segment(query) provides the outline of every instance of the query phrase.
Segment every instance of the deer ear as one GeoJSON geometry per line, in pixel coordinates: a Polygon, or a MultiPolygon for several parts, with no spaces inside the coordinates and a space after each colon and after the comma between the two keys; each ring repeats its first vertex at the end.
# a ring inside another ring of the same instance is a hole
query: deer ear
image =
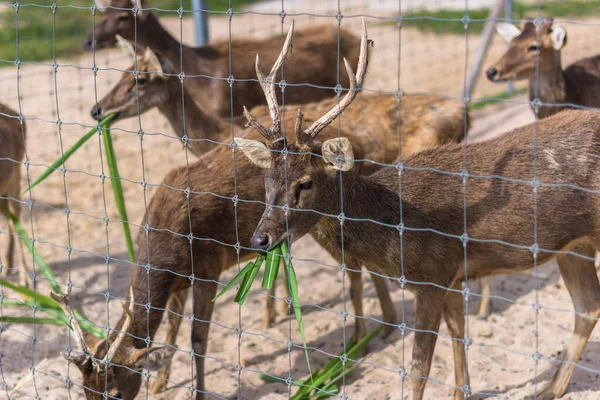
{"type": "Polygon", "coordinates": [[[325,161],[331,164],[331,168],[342,171],[348,171],[354,166],[354,157],[351,142],[346,138],[342,137],[328,140],[323,143],[321,151],[325,161]],[[338,156],[342,156],[342,160],[338,160],[338,156]]]}
{"type": "Polygon", "coordinates": [[[510,43],[515,37],[519,36],[521,32],[520,32],[519,28],[512,24],[508,23],[497,23],[496,28],[497,33],[501,35],[504,38],[507,43],[510,43]]]}
{"type": "Polygon", "coordinates": [[[136,351],[133,356],[134,358],[134,367],[137,369],[144,369],[146,368],[150,371],[155,371],[159,370],[170,363],[177,349],[167,346],[166,346],[147,349],[143,348],[136,351]]]}
{"type": "Polygon", "coordinates": [[[554,50],[559,50],[563,48],[566,44],[567,40],[567,34],[566,29],[562,26],[558,26],[551,29],[551,38],[554,50]]]}
{"type": "Polygon", "coordinates": [[[148,8],[147,1],[145,0],[131,0],[132,7],[135,7],[137,4],[138,10],[138,16],[143,18],[144,17],[148,14],[150,10],[145,10],[148,8]]]}
{"type": "Polygon", "coordinates": [[[151,48],[147,47],[144,54],[143,58],[144,62],[148,65],[148,71],[155,72],[162,74],[164,71],[163,72],[163,67],[157,56],[152,50],[151,48]]]}
{"type": "Polygon", "coordinates": [[[121,36],[120,35],[116,35],[117,45],[135,62],[136,55],[136,51],[133,44],[129,41],[125,39],[121,36]]]}
{"type": "Polygon", "coordinates": [[[254,164],[259,167],[263,169],[269,169],[271,165],[271,153],[267,147],[263,143],[259,141],[242,138],[235,138],[234,141],[240,148],[249,160],[254,164]]]}
{"type": "Polygon", "coordinates": [[[95,4],[97,9],[101,12],[104,12],[106,6],[102,0],[95,0],[95,4]]]}

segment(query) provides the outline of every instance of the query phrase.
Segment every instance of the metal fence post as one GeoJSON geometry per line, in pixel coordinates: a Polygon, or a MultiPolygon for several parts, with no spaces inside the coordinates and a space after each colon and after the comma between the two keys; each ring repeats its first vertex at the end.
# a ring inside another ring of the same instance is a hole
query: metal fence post
{"type": "MultiPolygon", "coordinates": [[[[511,0],[506,0],[505,3],[505,18],[509,21],[506,21],[512,23],[513,15],[513,1],[511,0]]],[[[507,89],[506,87],[507,92],[509,95],[513,95],[514,91],[514,86],[512,81],[507,82],[507,89]]],[[[507,44],[508,48],[509,44],[507,44]]]]}
{"type": "Polygon", "coordinates": [[[494,34],[494,30],[496,23],[496,21],[500,16],[504,7],[505,0],[498,0],[496,4],[492,9],[483,30],[480,43],[473,60],[471,68],[467,77],[467,81],[466,88],[469,98],[471,98],[475,89],[488,49],[494,34]]]}
{"type": "Polygon", "coordinates": [[[192,6],[195,29],[196,39],[196,44],[198,47],[207,45],[209,38],[208,28],[207,13],[200,10],[206,10],[208,9],[206,0],[192,0],[192,6]]]}

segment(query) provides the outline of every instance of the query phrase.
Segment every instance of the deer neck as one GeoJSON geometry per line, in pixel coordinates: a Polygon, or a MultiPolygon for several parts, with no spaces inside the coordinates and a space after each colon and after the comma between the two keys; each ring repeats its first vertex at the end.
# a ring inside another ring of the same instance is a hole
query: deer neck
{"type": "Polygon", "coordinates": [[[230,135],[230,123],[208,114],[194,100],[189,94],[189,90],[182,86],[178,78],[171,78],[169,85],[169,100],[165,102],[159,107],[159,111],[168,119],[172,127],[178,136],[183,137],[185,133],[189,139],[206,139],[208,140],[194,141],[190,142],[191,150],[194,154],[198,155],[214,147],[211,141],[221,142],[230,135]]]}
{"type": "MultiPolygon", "coordinates": [[[[160,23],[157,17],[151,12],[143,23],[138,24],[138,34],[137,39],[139,44],[145,47],[150,47],[156,52],[168,59],[174,67],[176,71],[182,71],[187,75],[195,75],[199,74],[214,75],[214,69],[209,60],[205,60],[197,54],[194,48],[187,46],[181,44],[179,40],[173,37],[160,23]]],[[[200,79],[192,79],[195,81],[205,81],[200,79]]]]}
{"type": "MultiPolygon", "coordinates": [[[[545,104],[563,104],[567,103],[567,85],[561,63],[561,56],[560,51],[554,51],[551,62],[540,62],[540,67],[538,77],[530,80],[529,85],[529,97],[530,101],[535,100],[537,93],[541,102],[545,104]]],[[[544,118],[556,113],[565,108],[553,106],[547,107],[542,106],[539,111],[539,117],[544,118]]]]}

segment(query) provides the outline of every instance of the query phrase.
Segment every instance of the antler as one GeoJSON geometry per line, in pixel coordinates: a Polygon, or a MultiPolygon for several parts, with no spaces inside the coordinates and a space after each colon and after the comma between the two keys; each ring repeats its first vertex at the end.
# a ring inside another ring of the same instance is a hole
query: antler
{"type": "Polygon", "coordinates": [[[355,75],[348,61],[344,57],[344,62],[347,72],[349,78],[350,86],[348,93],[328,112],[303,131],[301,131],[302,123],[302,114],[299,110],[295,128],[298,143],[306,144],[313,140],[319,133],[339,116],[352,102],[358,93],[357,89],[362,87],[366,73],[368,62],[368,45],[373,45],[373,43],[367,39],[367,31],[365,22],[363,18],[362,23],[361,45],[357,70],[357,74],[355,75]]]}
{"type": "Polygon", "coordinates": [[[281,127],[281,123],[279,109],[275,91],[275,78],[278,71],[281,67],[289,51],[294,28],[294,21],[292,21],[285,41],[283,47],[268,76],[265,77],[259,65],[259,55],[257,54],[255,67],[257,76],[266,98],[273,125],[271,129],[265,127],[259,123],[250,113],[245,106],[243,112],[248,122],[247,125],[253,127],[269,141],[275,141],[282,138],[281,127]]]}
{"type": "Polygon", "coordinates": [[[117,352],[121,345],[131,325],[133,317],[133,311],[135,304],[134,300],[133,287],[130,286],[130,304],[128,309],[124,302],[122,303],[122,307],[125,314],[125,321],[120,331],[115,340],[110,346],[105,357],[105,362],[110,362],[113,358],[117,352]]]}
{"type": "Polygon", "coordinates": [[[79,366],[81,366],[85,364],[89,358],[91,360],[95,369],[100,368],[94,359],[94,353],[87,344],[85,338],[83,331],[78,321],[73,314],[68,295],[60,295],[50,291],[50,297],[58,303],[65,314],[70,317],[71,324],[71,328],[75,331],[80,349],[82,354],[76,356],[68,355],[68,360],[79,366]]]}

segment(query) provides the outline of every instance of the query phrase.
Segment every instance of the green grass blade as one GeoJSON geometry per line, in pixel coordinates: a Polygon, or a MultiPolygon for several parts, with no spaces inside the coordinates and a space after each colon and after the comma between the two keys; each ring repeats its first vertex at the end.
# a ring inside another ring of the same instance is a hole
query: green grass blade
{"type": "MultiPolygon", "coordinates": [[[[34,187],[43,181],[54,172],[63,165],[65,161],[66,161],[97,132],[97,128],[93,128],[86,134],[70,148],[68,150],[64,151],[62,155],[54,162],[27,188],[21,193],[20,198],[34,187]]],[[[114,113],[105,117],[100,123],[108,123],[113,120],[116,115],[114,113]]]]}
{"type": "Polygon", "coordinates": [[[0,318],[0,322],[16,323],[29,324],[42,324],[59,325],[63,325],[66,323],[58,319],[51,318],[29,317],[22,317],[2,316],[0,318]]]}
{"type": "MultiPolygon", "coordinates": [[[[0,278],[0,285],[10,289],[24,296],[24,304],[18,304],[18,306],[24,307],[22,306],[30,307],[34,304],[41,311],[52,316],[56,319],[61,320],[63,324],[68,325],[68,317],[64,313],[61,307],[55,300],[48,296],[41,294],[37,291],[35,292],[31,289],[16,285],[0,278]]],[[[74,316],[79,322],[79,324],[84,331],[94,336],[102,339],[106,338],[106,331],[102,328],[98,327],[86,319],[79,311],[74,309],[73,312],[74,316]]],[[[8,305],[6,300],[2,300],[3,303],[8,305]]],[[[19,302],[10,302],[14,304],[19,302]]]]}
{"type": "Polygon", "coordinates": [[[241,307],[245,301],[248,295],[253,283],[260,268],[265,258],[265,256],[261,254],[257,258],[252,269],[251,269],[250,273],[246,274],[243,279],[240,288],[239,288],[234,301],[238,303],[241,307]]]}
{"type": "MultiPolygon", "coordinates": [[[[271,375],[263,374],[259,374],[259,379],[260,379],[265,382],[270,383],[286,383],[286,379],[272,376],[271,375]]],[[[292,383],[293,386],[298,386],[302,384],[302,381],[298,380],[294,380],[292,383]]]]}
{"type": "Polygon", "coordinates": [[[214,302],[233,286],[234,286],[236,282],[243,278],[254,266],[254,262],[250,262],[217,294],[212,300],[212,302],[214,302]]]}
{"type": "Polygon", "coordinates": [[[52,289],[55,293],[60,294],[61,290],[51,269],[45,262],[37,250],[33,246],[26,231],[21,224],[18,218],[14,215],[8,210],[6,210],[9,217],[17,233],[20,237],[27,248],[33,255],[34,261],[38,266],[43,276],[46,278],[52,289]]]}
{"type": "Polygon", "coordinates": [[[104,144],[107,164],[109,169],[111,185],[112,185],[115,202],[119,213],[123,228],[124,234],[129,256],[131,261],[135,263],[135,257],[133,243],[126,209],[124,196],[119,172],[111,134],[109,129],[110,123],[105,118],[101,123],[103,140],[104,144]]]}
{"type": "Polygon", "coordinates": [[[295,316],[302,340],[310,377],[312,380],[312,375],[309,357],[308,355],[307,346],[301,312],[301,306],[297,281],[295,272],[290,258],[289,257],[289,250],[285,241],[283,241],[280,246],[284,261],[286,280],[289,293],[292,299],[292,304],[295,316]]]}
{"type": "Polygon", "coordinates": [[[281,251],[281,247],[279,246],[267,253],[266,260],[265,269],[263,278],[262,283],[262,288],[270,290],[272,289],[273,283],[277,277],[280,264],[281,251]]]}

